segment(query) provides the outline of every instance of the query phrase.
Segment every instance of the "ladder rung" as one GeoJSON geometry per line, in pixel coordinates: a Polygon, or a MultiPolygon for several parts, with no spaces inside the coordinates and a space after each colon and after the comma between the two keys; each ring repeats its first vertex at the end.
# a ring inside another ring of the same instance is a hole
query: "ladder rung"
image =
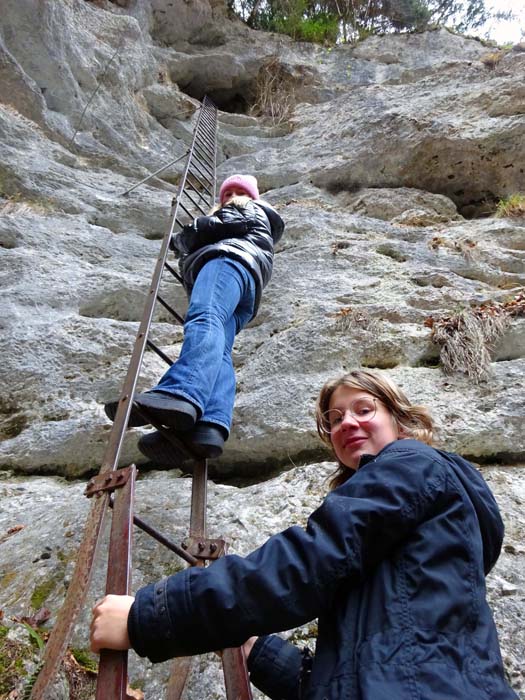
{"type": "Polygon", "coordinates": [[[212,176],[213,176],[213,166],[209,164],[209,163],[203,155],[198,151],[197,146],[195,146],[193,153],[193,158],[197,160],[209,171],[212,176]]]}
{"type": "Polygon", "coordinates": [[[180,315],[159,295],[157,295],[157,299],[165,309],[169,312],[178,320],[180,324],[184,325],[184,318],[180,315]]]}
{"type": "Polygon", "coordinates": [[[197,136],[194,140],[194,144],[199,143],[199,139],[203,141],[207,147],[211,149],[213,148],[214,140],[213,135],[212,135],[208,137],[204,132],[204,134],[197,136]]]}
{"type": "Polygon", "coordinates": [[[193,215],[179,199],[178,205],[190,216],[193,217],[193,215]]]}
{"type": "Polygon", "coordinates": [[[211,169],[211,165],[208,164],[212,162],[213,153],[208,153],[205,148],[204,148],[197,142],[193,144],[193,156],[196,158],[200,158],[204,164],[211,169]]]}
{"type": "Polygon", "coordinates": [[[170,366],[174,363],[173,362],[157,345],[148,339],[146,342],[147,346],[152,350],[163,360],[170,366]]]}
{"type": "Polygon", "coordinates": [[[200,176],[211,184],[213,182],[212,181],[208,175],[199,167],[199,163],[192,159],[191,163],[190,164],[190,168],[193,167],[199,170],[200,172],[200,176]]]}
{"type": "Polygon", "coordinates": [[[207,183],[211,183],[211,178],[207,177],[206,174],[196,173],[190,169],[195,165],[195,161],[196,160],[192,159],[189,164],[188,174],[189,174],[203,187],[208,187],[207,183]]]}
{"type": "Polygon", "coordinates": [[[195,193],[209,205],[210,203],[208,199],[202,195],[201,191],[197,189],[193,183],[191,182],[189,178],[187,178],[185,183],[185,187],[187,186],[192,189],[195,193]]]}
{"type": "MultiPolygon", "coordinates": [[[[193,178],[199,182],[202,187],[210,196],[211,198],[211,191],[207,185],[203,182],[197,174],[188,169],[188,174],[192,176],[193,178]]],[[[190,163],[190,167],[191,169],[191,165],[190,163]]]]}
{"type": "Polygon", "coordinates": [[[184,191],[183,194],[191,201],[194,206],[198,208],[201,213],[205,216],[206,216],[208,212],[199,205],[190,195],[188,191],[184,191]]]}
{"type": "Polygon", "coordinates": [[[169,263],[165,262],[164,265],[167,270],[182,284],[183,283],[183,279],[182,277],[169,263]]]}

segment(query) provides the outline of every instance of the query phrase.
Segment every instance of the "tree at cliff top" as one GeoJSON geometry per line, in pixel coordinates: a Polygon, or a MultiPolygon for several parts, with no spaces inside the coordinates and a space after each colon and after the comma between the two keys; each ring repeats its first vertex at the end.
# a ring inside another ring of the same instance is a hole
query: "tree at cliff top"
{"type": "Polygon", "coordinates": [[[339,40],[352,41],[374,34],[408,31],[420,31],[432,26],[447,26],[461,32],[477,28],[491,18],[508,18],[509,13],[488,11],[484,0],[229,0],[231,6],[251,27],[288,34],[294,39],[322,43],[334,43],[339,40]]]}

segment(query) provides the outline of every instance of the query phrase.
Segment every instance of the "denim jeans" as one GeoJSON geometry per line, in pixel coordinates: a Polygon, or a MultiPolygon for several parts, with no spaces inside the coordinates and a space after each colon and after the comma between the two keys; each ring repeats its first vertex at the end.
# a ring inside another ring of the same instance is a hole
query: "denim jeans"
{"type": "Polygon", "coordinates": [[[184,325],[184,340],[179,358],[163,376],[154,390],[170,393],[189,401],[199,409],[199,420],[210,422],[223,427],[229,435],[235,396],[236,382],[232,359],[232,350],[235,336],[252,318],[255,299],[255,282],[253,276],[240,262],[224,257],[218,257],[207,262],[199,272],[192,291],[184,325]]]}

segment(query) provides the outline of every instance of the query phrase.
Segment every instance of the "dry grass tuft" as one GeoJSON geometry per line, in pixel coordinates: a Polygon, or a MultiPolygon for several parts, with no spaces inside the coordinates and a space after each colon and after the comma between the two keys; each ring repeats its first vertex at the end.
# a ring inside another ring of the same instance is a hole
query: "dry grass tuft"
{"type": "Polygon", "coordinates": [[[504,56],[506,51],[497,51],[491,52],[483,55],[480,60],[485,66],[491,70],[495,70],[498,65],[504,56]]]}
{"type": "Polygon", "coordinates": [[[256,83],[254,103],[250,111],[251,115],[266,118],[275,126],[291,120],[297,102],[295,94],[295,80],[282,64],[277,56],[272,56],[260,68],[256,83]]]}
{"type": "Polygon", "coordinates": [[[509,217],[514,218],[525,218],[525,194],[521,194],[517,193],[499,201],[496,212],[496,217],[503,218],[509,217]]]}
{"type": "Polygon", "coordinates": [[[357,328],[362,330],[371,331],[377,328],[378,322],[367,313],[349,306],[350,307],[343,307],[333,315],[336,318],[335,325],[336,330],[342,332],[347,332],[357,328]]]}
{"type": "Polygon", "coordinates": [[[495,345],[501,338],[511,323],[513,317],[525,316],[525,292],[521,292],[505,303],[491,302],[473,308],[464,310],[454,315],[437,319],[429,317],[424,324],[432,329],[432,341],[441,346],[440,359],[445,373],[461,372],[478,382],[486,379],[490,373],[491,354],[495,345]]]}
{"type": "Polygon", "coordinates": [[[20,193],[6,197],[4,202],[0,202],[0,215],[23,215],[31,213],[35,214],[44,215],[51,213],[54,208],[53,204],[51,200],[39,199],[27,199],[20,193]]]}

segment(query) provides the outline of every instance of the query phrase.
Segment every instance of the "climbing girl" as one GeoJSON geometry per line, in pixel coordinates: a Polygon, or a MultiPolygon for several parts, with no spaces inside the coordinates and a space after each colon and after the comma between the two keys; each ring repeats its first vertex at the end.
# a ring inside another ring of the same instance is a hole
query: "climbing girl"
{"type": "Polygon", "coordinates": [[[91,649],[132,649],[155,662],[245,644],[251,681],[270,698],[282,700],[482,700],[518,700],[505,680],[494,619],[486,599],[485,577],[499,558],[504,529],[495,499],[478,471],[460,456],[431,447],[433,424],[427,409],[411,404],[402,391],[384,375],[359,369],[324,385],[317,403],[317,428],[339,464],[330,493],[309,519],[305,529],[294,526],[274,536],[247,557],[225,555],[208,568],[193,567],[139,590],[135,597],[109,595],[95,606],[91,630],[91,649]],[[314,656],[274,634],[318,619],[318,637],[314,656]]]}
{"type": "MultiPolygon", "coordinates": [[[[184,340],[179,358],[168,370],[153,389],[134,396],[134,403],[148,415],[171,430],[193,453],[202,458],[219,457],[230,432],[236,385],[232,357],[234,338],[257,313],[263,289],[269,281],[272,272],[274,245],[282,236],[284,223],[273,207],[259,199],[258,183],[254,176],[237,174],[226,179],[219,188],[220,207],[207,216],[198,217],[173,239],[172,248],[180,254],[180,267],[185,289],[189,296],[189,305],[184,324],[184,340]]],[[[152,461],[168,466],[180,466],[182,457],[159,430],[141,437],[138,448],[152,461]]],[[[147,424],[148,420],[133,408],[127,425],[133,427],[147,424]]],[[[118,402],[111,402],[104,407],[110,420],[115,418],[118,402]]]]}

